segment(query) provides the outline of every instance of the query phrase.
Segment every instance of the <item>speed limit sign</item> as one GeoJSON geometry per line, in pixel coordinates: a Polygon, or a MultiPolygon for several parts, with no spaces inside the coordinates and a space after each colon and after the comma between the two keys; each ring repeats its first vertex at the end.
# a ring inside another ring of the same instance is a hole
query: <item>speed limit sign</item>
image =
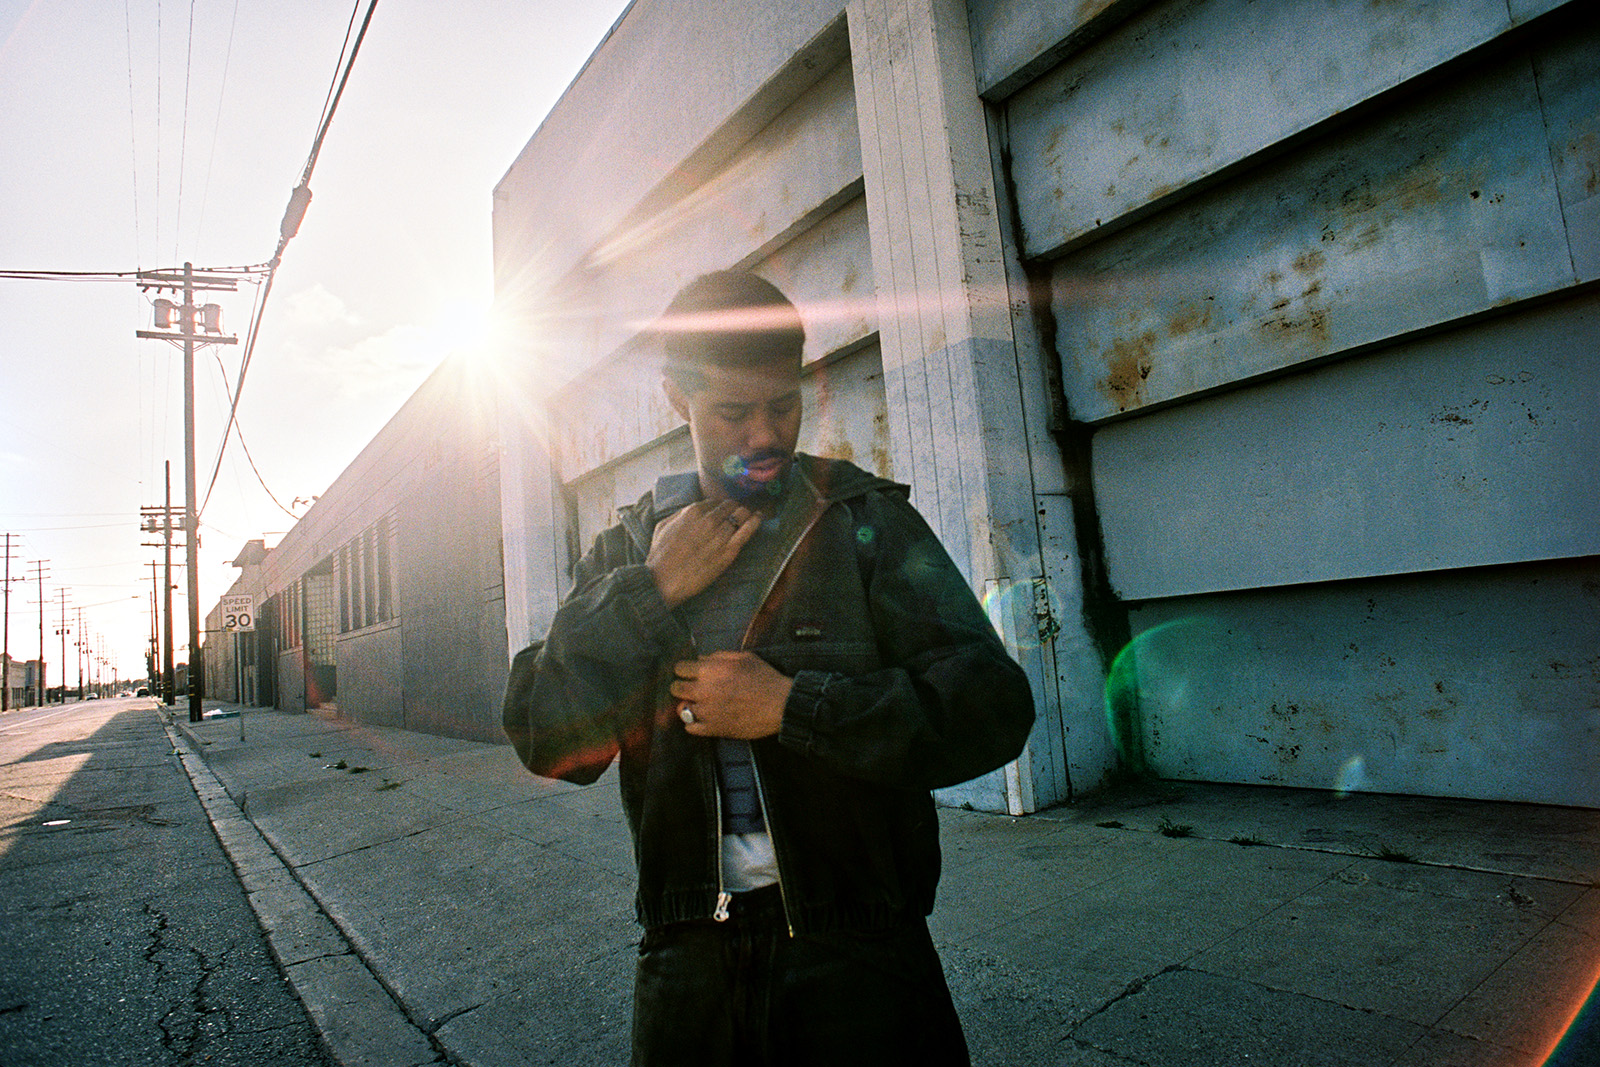
{"type": "Polygon", "coordinates": [[[254,595],[226,595],[221,598],[222,629],[227,632],[253,632],[255,628],[254,595]]]}

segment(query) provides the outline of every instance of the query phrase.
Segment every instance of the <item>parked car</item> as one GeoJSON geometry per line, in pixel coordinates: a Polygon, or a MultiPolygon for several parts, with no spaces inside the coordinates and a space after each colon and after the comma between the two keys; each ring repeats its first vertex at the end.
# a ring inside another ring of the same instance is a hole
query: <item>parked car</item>
{"type": "Polygon", "coordinates": [[[150,689],[146,686],[142,686],[137,688],[134,695],[141,697],[146,697],[150,695],[150,689]]]}

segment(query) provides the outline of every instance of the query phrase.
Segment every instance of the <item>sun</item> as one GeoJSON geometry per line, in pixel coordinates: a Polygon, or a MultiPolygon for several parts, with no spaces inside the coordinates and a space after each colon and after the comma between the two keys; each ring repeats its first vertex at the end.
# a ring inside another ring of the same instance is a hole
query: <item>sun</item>
{"type": "Polygon", "coordinates": [[[457,348],[465,351],[476,352],[491,349],[502,340],[502,326],[498,312],[490,300],[456,300],[447,305],[442,316],[443,320],[450,323],[457,338],[457,348]]]}
{"type": "Polygon", "coordinates": [[[446,301],[425,328],[430,348],[445,356],[453,356],[486,368],[498,365],[508,335],[503,316],[490,300],[460,298],[446,301]]]}

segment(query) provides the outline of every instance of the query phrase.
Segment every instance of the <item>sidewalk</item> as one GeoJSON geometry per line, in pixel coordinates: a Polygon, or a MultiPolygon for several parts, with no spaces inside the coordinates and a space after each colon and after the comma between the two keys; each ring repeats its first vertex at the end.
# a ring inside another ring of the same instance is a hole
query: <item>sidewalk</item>
{"type": "MultiPolygon", "coordinates": [[[[945,871],[932,926],[977,1065],[1206,1067],[1236,1064],[1495,1067],[1541,1063],[1600,971],[1600,811],[1163,782],[1023,819],[943,810],[945,871]]],[[[181,707],[171,721],[192,777],[283,966],[341,1063],[394,1067],[440,1062],[486,1067],[547,1063],[578,1067],[626,1064],[636,929],[632,921],[633,864],[613,772],[583,790],[527,775],[509,748],[250,707],[238,716],[189,725],[181,707]]],[[[1600,1046],[1591,1027],[1562,1047],[1561,1064],[1600,1063],[1600,1046]]]]}

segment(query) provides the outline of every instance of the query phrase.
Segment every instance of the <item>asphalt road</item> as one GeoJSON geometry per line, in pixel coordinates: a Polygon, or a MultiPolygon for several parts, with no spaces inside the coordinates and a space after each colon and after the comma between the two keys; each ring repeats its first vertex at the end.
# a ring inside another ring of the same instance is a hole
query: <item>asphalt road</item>
{"type": "Polygon", "coordinates": [[[0,1067],[211,1064],[244,1067],[324,1067],[328,1062],[303,1008],[283,980],[231,866],[224,856],[148,697],[15,710],[0,717],[0,1067]]]}

